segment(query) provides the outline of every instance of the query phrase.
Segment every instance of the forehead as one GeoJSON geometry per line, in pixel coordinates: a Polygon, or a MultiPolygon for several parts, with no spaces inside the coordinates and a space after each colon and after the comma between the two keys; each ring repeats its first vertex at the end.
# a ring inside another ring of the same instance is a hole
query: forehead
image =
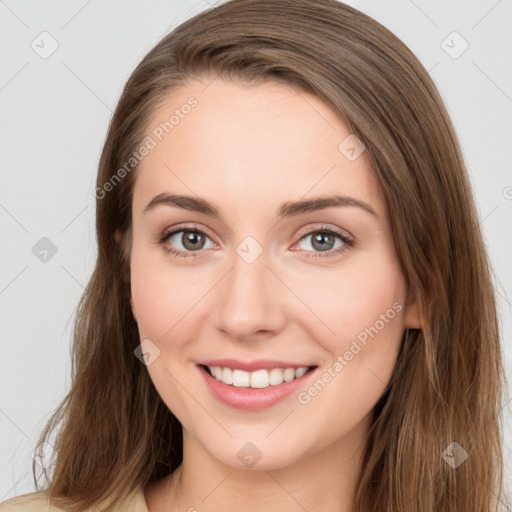
{"type": "Polygon", "coordinates": [[[134,211],[142,211],[151,198],[163,192],[174,192],[201,196],[215,203],[228,200],[230,207],[253,212],[264,201],[266,205],[309,196],[337,193],[351,195],[371,202],[376,210],[383,212],[384,206],[381,192],[365,151],[356,159],[347,157],[346,146],[354,146],[353,135],[343,121],[324,103],[314,95],[287,85],[272,82],[256,85],[224,81],[217,78],[212,81],[194,81],[172,92],[164,103],[157,109],[148,125],[147,136],[152,148],[138,165],[134,194],[134,211]]]}

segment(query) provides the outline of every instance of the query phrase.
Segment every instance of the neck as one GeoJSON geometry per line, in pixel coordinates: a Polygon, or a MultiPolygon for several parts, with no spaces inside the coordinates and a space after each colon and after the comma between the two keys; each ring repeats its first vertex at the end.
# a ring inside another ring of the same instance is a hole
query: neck
{"type": "Polygon", "coordinates": [[[369,426],[369,418],[365,418],[364,426],[360,424],[337,442],[318,452],[306,455],[288,465],[279,468],[266,470],[233,468],[224,464],[213,457],[185,430],[183,435],[184,449],[183,463],[172,474],[152,487],[151,492],[146,492],[149,512],[199,511],[204,512],[223,510],[246,510],[272,512],[282,512],[304,510],[311,512],[351,512],[369,426]]]}

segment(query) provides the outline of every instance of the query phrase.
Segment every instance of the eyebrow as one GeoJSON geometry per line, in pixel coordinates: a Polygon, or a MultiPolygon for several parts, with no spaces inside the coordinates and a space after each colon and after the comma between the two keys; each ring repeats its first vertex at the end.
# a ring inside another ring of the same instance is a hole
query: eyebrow
{"type": "MultiPolygon", "coordinates": [[[[282,203],[278,209],[277,214],[279,219],[296,216],[321,210],[332,207],[357,207],[370,214],[378,220],[379,216],[371,206],[364,202],[351,197],[339,195],[331,195],[282,203]]],[[[155,208],[160,205],[175,206],[186,210],[199,212],[212,217],[220,218],[220,212],[216,207],[204,199],[190,196],[165,193],[161,193],[151,199],[143,211],[145,213],[155,208]]]]}

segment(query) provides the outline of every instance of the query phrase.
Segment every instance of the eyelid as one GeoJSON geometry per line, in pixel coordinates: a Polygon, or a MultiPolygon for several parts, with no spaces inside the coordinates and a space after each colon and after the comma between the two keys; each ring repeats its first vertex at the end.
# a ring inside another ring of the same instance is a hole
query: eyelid
{"type": "Polygon", "coordinates": [[[310,259],[327,260],[339,256],[348,250],[355,246],[356,241],[355,237],[345,230],[336,226],[336,227],[324,224],[319,225],[321,226],[305,228],[305,231],[298,235],[298,240],[291,246],[293,247],[297,245],[304,239],[317,233],[327,233],[341,240],[342,244],[340,247],[324,251],[311,251],[296,249],[292,249],[293,251],[304,252],[306,256],[305,257],[310,259]]]}
{"type": "Polygon", "coordinates": [[[160,241],[164,240],[163,239],[182,231],[197,231],[202,233],[212,240],[212,242],[219,246],[213,239],[215,238],[209,232],[208,228],[204,227],[204,226],[193,223],[187,223],[183,224],[178,224],[177,226],[173,226],[165,229],[159,237],[160,241]]]}
{"type": "MultiPolygon", "coordinates": [[[[296,245],[305,238],[319,232],[326,232],[341,239],[343,245],[334,250],[322,251],[313,251],[295,250],[298,252],[302,251],[310,254],[306,257],[313,258],[326,258],[333,257],[351,248],[355,243],[355,237],[348,231],[338,227],[334,227],[326,224],[321,224],[320,226],[312,227],[311,226],[302,228],[296,236],[298,237],[297,241],[293,243],[292,247],[296,245]]],[[[195,223],[184,223],[164,230],[156,243],[164,245],[167,240],[176,234],[182,231],[197,231],[208,237],[214,245],[219,246],[208,233],[208,229],[195,223]]],[[[177,257],[202,257],[207,249],[202,249],[195,251],[185,251],[173,248],[165,247],[165,250],[177,257]]]]}
{"type": "MultiPolygon", "coordinates": [[[[328,225],[324,223],[320,223],[320,225],[315,227],[307,226],[300,229],[296,235],[300,240],[305,236],[322,230],[333,231],[338,234],[342,235],[355,241],[355,237],[348,230],[328,225]]],[[[206,227],[195,223],[186,223],[182,224],[179,224],[163,231],[162,238],[168,235],[184,230],[196,230],[202,232],[211,239],[213,238],[206,227]]]]}
{"type": "Polygon", "coordinates": [[[296,236],[301,239],[305,236],[316,232],[323,231],[332,231],[339,235],[343,236],[352,240],[355,240],[355,238],[348,230],[335,226],[324,223],[319,223],[319,225],[312,227],[308,225],[300,230],[296,236]]]}

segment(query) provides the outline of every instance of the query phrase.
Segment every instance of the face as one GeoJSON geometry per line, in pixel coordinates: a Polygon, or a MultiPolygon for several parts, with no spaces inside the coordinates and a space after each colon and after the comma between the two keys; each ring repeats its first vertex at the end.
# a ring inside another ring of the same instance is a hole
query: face
{"type": "Polygon", "coordinates": [[[147,131],[149,151],[137,170],[132,207],[133,233],[130,267],[133,308],[147,360],[147,369],[161,398],[183,425],[185,437],[207,457],[233,467],[248,467],[247,455],[259,457],[258,468],[279,468],[329,449],[351,445],[364,439],[374,405],[383,394],[393,372],[405,328],[420,326],[415,304],[406,304],[406,287],[393,244],[384,199],[366,154],[343,122],[317,97],[281,84],[247,85],[216,80],[211,83],[193,82],[173,93],[154,116],[147,131]]]}

